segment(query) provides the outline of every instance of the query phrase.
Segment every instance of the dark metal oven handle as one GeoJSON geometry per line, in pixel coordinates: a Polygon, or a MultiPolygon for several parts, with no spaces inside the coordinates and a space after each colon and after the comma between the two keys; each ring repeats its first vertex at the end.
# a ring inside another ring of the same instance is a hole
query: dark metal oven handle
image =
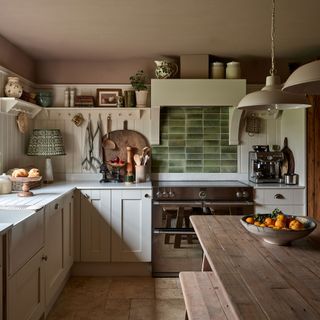
{"type": "Polygon", "coordinates": [[[180,235],[194,235],[196,234],[193,228],[154,228],[153,233],[156,234],[163,234],[180,235]]]}
{"type": "Polygon", "coordinates": [[[254,205],[254,202],[244,201],[246,202],[204,202],[204,206],[218,206],[231,207],[246,206],[250,206],[254,205]]]}
{"type": "Polygon", "coordinates": [[[166,206],[173,206],[190,207],[202,207],[203,203],[204,202],[196,201],[155,201],[154,200],[153,205],[166,206]]]}

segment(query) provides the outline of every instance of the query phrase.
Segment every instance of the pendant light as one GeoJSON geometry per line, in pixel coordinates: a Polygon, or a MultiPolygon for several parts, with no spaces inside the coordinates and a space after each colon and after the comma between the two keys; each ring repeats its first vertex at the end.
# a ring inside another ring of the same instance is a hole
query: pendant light
{"type": "Polygon", "coordinates": [[[254,110],[266,110],[270,111],[277,110],[285,110],[289,109],[306,108],[312,106],[307,103],[305,96],[296,94],[286,93],[281,90],[281,86],[280,77],[276,75],[275,62],[275,45],[274,41],[275,35],[275,0],[272,0],[271,32],[271,65],[270,76],[266,76],[266,86],[261,89],[261,91],[256,91],[245,96],[238,104],[237,108],[241,109],[254,110]]]}
{"type": "Polygon", "coordinates": [[[304,65],[295,70],[289,77],[285,83],[282,90],[286,92],[295,93],[302,93],[310,95],[320,95],[320,59],[315,61],[311,62],[304,65]]]}

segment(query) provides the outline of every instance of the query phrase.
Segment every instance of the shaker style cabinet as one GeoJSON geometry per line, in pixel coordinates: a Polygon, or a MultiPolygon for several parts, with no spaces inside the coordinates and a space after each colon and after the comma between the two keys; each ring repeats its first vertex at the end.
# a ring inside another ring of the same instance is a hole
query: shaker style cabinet
{"type": "Polygon", "coordinates": [[[142,190],[138,189],[132,190],[124,189],[102,190],[91,190],[81,190],[81,198],[80,202],[81,210],[81,232],[80,242],[81,262],[151,262],[151,189],[147,190],[142,190]]]}
{"type": "Polygon", "coordinates": [[[81,250],[80,248],[81,261],[86,262],[110,262],[110,235],[111,213],[111,190],[93,190],[89,189],[87,190],[81,190],[81,197],[80,202],[81,210],[80,215],[81,225],[80,229],[81,237],[80,242],[81,250]]]}
{"type": "Polygon", "coordinates": [[[7,320],[38,320],[44,312],[45,308],[45,298],[44,291],[45,287],[44,276],[44,216],[44,210],[42,209],[23,221],[14,226],[8,233],[7,256],[8,265],[7,280],[7,320]]]}
{"type": "Polygon", "coordinates": [[[46,262],[46,306],[50,306],[57,296],[66,277],[72,265],[73,261],[73,196],[71,192],[63,197],[56,200],[45,207],[45,254],[44,258],[46,262]]]}
{"type": "Polygon", "coordinates": [[[150,262],[151,260],[151,190],[112,190],[112,236],[111,241],[112,245],[111,254],[111,258],[112,262],[150,262]]]}
{"type": "Polygon", "coordinates": [[[25,220],[14,226],[8,233],[8,251],[7,255],[8,263],[7,288],[7,320],[38,320],[49,311],[59,294],[64,282],[67,278],[68,274],[73,262],[73,197],[72,192],[52,202],[25,220]]]}
{"type": "Polygon", "coordinates": [[[286,214],[299,216],[306,215],[305,206],[305,188],[256,188],[255,191],[255,213],[269,213],[276,208],[278,208],[286,214]]]}

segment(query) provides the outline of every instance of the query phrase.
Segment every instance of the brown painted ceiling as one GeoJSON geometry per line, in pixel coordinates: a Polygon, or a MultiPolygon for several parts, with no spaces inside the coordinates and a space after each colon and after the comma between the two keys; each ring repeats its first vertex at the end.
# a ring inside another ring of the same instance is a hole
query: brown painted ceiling
{"type": "MultiPolygon", "coordinates": [[[[270,57],[271,0],[69,0],[0,0],[0,34],[36,59],[53,60],[66,59],[105,60],[163,56],[178,56],[182,54],[199,54],[205,53],[225,57],[241,58],[246,57],[270,57]]],[[[294,59],[312,59],[320,56],[320,0],[276,0],[276,57],[294,59]]]]}

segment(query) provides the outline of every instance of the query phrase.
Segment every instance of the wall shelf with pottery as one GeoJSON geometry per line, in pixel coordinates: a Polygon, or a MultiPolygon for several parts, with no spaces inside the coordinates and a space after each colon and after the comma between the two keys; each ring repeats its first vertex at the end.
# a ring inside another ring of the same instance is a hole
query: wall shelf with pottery
{"type": "Polygon", "coordinates": [[[35,104],[19,99],[11,97],[0,97],[0,112],[5,113],[7,113],[11,115],[17,115],[21,112],[23,112],[27,114],[30,118],[34,118],[43,108],[35,104]]]}
{"type": "Polygon", "coordinates": [[[70,118],[70,120],[78,113],[82,113],[85,117],[90,114],[92,115],[96,115],[100,114],[103,117],[110,114],[111,117],[114,118],[126,120],[137,120],[141,119],[143,113],[150,112],[150,108],[122,108],[98,107],[94,108],[90,107],[86,108],[87,107],[74,107],[70,108],[64,107],[50,107],[46,108],[42,108],[43,112],[39,116],[39,117],[48,119],[53,120],[57,120],[62,119],[66,120],[70,118]]]}

